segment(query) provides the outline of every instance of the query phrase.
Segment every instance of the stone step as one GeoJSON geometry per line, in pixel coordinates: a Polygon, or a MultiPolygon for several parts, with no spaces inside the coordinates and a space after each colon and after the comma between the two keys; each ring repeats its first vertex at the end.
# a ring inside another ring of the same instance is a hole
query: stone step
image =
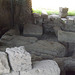
{"type": "Polygon", "coordinates": [[[43,31],[42,30],[42,26],[30,24],[26,24],[28,25],[24,25],[24,29],[23,34],[26,35],[30,35],[41,36],[43,31]]]}

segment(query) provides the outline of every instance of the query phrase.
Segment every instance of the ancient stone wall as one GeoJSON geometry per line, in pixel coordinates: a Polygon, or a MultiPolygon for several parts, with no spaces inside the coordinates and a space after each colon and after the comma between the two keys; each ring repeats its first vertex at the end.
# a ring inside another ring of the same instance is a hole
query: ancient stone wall
{"type": "Polygon", "coordinates": [[[60,70],[57,63],[55,61],[51,60],[47,60],[39,61],[34,63],[33,67],[32,69],[31,55],[27,52],[23,46],[19,46],[21,47],[8,48],[6,49],[6,53],[4,52],[0,52],[0,75],[50,75],[48,74],[55,75],[60,75],[60,70]],[[9,59],[9,63],[8,61],[9,59]]]}

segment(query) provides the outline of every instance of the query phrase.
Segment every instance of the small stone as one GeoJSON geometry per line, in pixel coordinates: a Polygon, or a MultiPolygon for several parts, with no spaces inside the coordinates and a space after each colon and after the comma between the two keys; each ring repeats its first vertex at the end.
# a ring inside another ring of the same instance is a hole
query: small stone
{"type": "Polygon", "coordinates": [[[67,17],[68,13],[68,8],[65,8],[59,7],[59,15],[62,19],[63,18],[67,17]]]}
{"type": "Polygon", "coordinates": [[[4,52],[0,52],[0,74],[5,73],[10,73],[10,68],[8,63],[7,54],[4,52]]]}
{"type": "Polygon", "coordinates": [[[41,17],[45,19],[46,18],[48,18],[48,16],[47,12],[43,10],[41,16],[41,17]]]}
{"type": "Polygon", "coordinates": [[[19,46],[21,47],[8,48],[6,48],[6,51],[8,54],[9,59],[11,67],[13,71],[21,71],[30,70],[31,68],[31,57],[29,53],[27,52],[23,46],[19,46]]]}

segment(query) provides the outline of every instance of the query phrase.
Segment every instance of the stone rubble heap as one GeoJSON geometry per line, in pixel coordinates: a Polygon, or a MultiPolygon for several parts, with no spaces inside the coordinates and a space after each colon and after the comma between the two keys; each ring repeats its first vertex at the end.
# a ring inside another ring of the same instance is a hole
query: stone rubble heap
{"type": "Polygon", "coordinates": [[[35,20],[36,18],[36,24],[35,22],[36,26],[39,25],[41,26],[43,23],[43,28],[45,33],[50,32],[54,32],[54,31],[53,27],[58,26],[64,30],[71,31],[75,31],[75,16],[67,16],[63,18],[59,16],[61,15],[57,15],[53,14],[52,15],[44,14],[38,15],[40,14],[33,13],[34,19],[35,20]],[[37,17],[37,18],[34,16],[35,14],[37,17]],[[45,16],[46,16],[46,17],[45,18],[45,16]]]}
{"type": "Polygon", "coordinates": [[[60,75],[60,70],[56,62],[52,60],[49,60],[37,61],[33,63],[33,69],[32,67],[31,56],[24,48],[24,46],[19,46],[21,47],[8,48],[7,47],[6,52],[0,52],[0,75],[60,75]]]}

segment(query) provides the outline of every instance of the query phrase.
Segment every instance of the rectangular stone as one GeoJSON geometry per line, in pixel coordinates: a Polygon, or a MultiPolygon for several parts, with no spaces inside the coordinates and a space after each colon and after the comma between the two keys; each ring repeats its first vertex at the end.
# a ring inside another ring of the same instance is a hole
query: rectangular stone
{"type": "Polygon", "coordinates": [[[24,25],[24,29],[23,34],[26,35],[30,35],[37,36],[41,36],[43,31],[42,28],[42,26],[31,24],[26,24],[28,25],[24,25]]]}
{"type": "Polygon", "coordinates": [[[8,48],[7,47],[6,51],[8,54],[10,64],[13,71],[24,71],[31,70],[32,66],[31,68],[31,55],[27,52],[23,46],[19,46],[21,47],[8,48]]]}
{"type": "Polygon", "coordinates": [[[70,32],[59,30],[58,31],[58,39],[60,42],[64,42],[75,43],[75,32],[70,32]]]}

